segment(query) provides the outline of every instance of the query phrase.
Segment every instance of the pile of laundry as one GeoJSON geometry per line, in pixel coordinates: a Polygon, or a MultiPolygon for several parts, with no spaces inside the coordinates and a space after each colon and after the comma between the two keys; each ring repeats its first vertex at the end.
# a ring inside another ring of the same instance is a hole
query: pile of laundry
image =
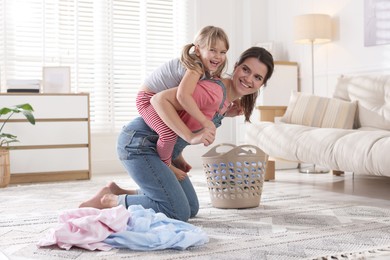
{"type": "Polygon", "coordinates": [[[122,206],[106,209],[84,208],[80,208],[64,211],[59,217],[59,221],[58,226],[49,230],[45,236],[38,242],[37,246],[41,247],[54,245],[67,250],[74,246],[90,250],[100,250],[105,251],[115,248],[127,248],[132,250],[149,251],[153,250],[172,249],[184,250],[189,247],[203,245],[209,241],[207,234],[200,228],[186,222],[181,221],[169,218],[163,213],[156,213],[151,209],[145,209],[139,205],[132,205],[127,209],[122,206]]]}

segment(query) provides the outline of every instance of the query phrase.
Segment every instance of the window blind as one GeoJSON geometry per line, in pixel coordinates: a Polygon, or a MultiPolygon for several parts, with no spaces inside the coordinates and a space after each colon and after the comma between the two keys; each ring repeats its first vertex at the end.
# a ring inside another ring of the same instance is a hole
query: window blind
{"type": "Polygon", "coordinates": [[[118,131],[123,125],[138,115],[135,106],[136,94],[145,77],[159,65],[179,55],[184,44],[192,41],[191,23],[188,19],[189,15],[189,0],[42,0],[0,0],[0,28],[3,33],[0,36],[0,79],[2,92],[6,92],[6,81],[10,79],[42,79],[42,66],[71,66],[71,92],[90,92],[91,128],[93,133],[109,133],[118,131]]]}

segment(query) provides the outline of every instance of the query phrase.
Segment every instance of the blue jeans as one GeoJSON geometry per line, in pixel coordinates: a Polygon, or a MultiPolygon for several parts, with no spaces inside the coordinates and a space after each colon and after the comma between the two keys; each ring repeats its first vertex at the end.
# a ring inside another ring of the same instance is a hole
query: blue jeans
{"type": "MultiPolygon", "coordinates": [[[[197,196],[193,186],[188,176],[182,181],[178,181],[175,175],[162,161],[156,151],[156,143],[158,139],[158,135],[148,126],[147,126],[142,118],[138,117],[124,127],[121,132],[118,139],[117,148],[119,158],[123,164],[131,178],[135,181],[140,188],[137,195],[119,195],[119,203],[127,208],[130,205],[141,205],[145,208],[151,208],[157,212],[161,212],[169,217],[183,221],[188,221],[189,217],[194,217],[198,212],[199,208],[199,204],[197,196]]],[[[186,145],[183,142],[180,148],[175,148],[174,154],[178,155],[186,145]]]]}

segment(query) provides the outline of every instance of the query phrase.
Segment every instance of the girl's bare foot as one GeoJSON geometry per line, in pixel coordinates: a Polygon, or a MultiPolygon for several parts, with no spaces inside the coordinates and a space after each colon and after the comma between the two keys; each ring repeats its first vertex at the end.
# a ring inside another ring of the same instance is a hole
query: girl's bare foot
{"type": "Polygon", "coordinates": [[[176,167],[183,171],[188,173],[192,168],[191,165],[188,164],[185,160],[182,154],[180,154],[176,159],[171,162],[176,166],[174,167],[176,167]]]}
{"type": "Polygon", "coordinates": [[[181,181],[185,179],[187,175],[187,173],[177,168],[171,164],[169,167],[175,175],[178,180],[181,181]]]}
{"type": "Polygon", "coordinates": [[[111,191],[114,195],[123,195],[121,194],[136,195],[137,193],[137,191],[135,190],[128,190],[120,188],[115,182],[110,182],[107,186],[111,191]]]}
{"type": "Polygon", "coordinates": [[[110,208],[117,206],[118,197],[114,194],[111,191],[108,187],[104,187],[92,198],[91,199],[80,204],[79,207],[91,207],[99,209],[110,208]]]}

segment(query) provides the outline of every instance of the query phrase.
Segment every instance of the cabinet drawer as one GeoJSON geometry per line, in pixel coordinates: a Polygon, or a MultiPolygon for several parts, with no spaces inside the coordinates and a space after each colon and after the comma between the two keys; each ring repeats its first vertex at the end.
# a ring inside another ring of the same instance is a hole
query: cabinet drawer
{"type": "MultiPolygon", "coordinates": [[[[20,95],[4,94],[0,96],[0,101],[1,107],[19,105],[17,104],[29,103],[33,107],[34,111],[34,116],[36,119],[45,118],[89,118],[89,101],[88,103],[89,96],[84,94],[64,95],[47,95],[41,94],[31,95],[20,95]]],[[[24,119],[23,115],[16,114],[11,119],[24,119]]]]}
{"type": "Polygon", "coordinates": [[[56,145],[63,144],[88,144],[89,140],[88,121],[52,122],[38,122],[34,126],[25,122],[10,122],[3,128],[4,132],[16,135],[19,142],[12,143],[11,145],[16,147],[17,146],[56,145]]]}
{"type": "Polygon", "coordinates": [[[89,170],[89,149],[87,147],[83,148],[50,149],[40,149],[18,150],[10,150],[10,166],[11,174],[26,173],[37,173],[65,171],[89,170]]]}

